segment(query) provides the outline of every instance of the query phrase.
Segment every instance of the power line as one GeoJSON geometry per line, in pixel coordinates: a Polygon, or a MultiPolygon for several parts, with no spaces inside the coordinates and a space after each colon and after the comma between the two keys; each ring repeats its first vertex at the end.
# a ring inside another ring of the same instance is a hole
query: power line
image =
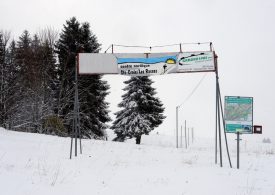
{"type": "Polygon", "coordinates": [[[129,45],[123,45],[113,44],[113,46],[126,47],[134,47],[145,48],[149,48],[164,47],[174,46],[183,45],[199,45],[208,44],[212,44],[212,42],[190,42],[188,43],[181,43],[173,44],[161,45],[149,46],[145,46],[131,45],[133,46],[129,45]]]}
{"type": "Polygon", "coordinates": [[[150,48],[150,46],[146,46],[134,45],[121,45],[113,44],[113,46],[122,47],[126,47],[139,48],[150,48]]]}
{"type": "Polygon", "coordinates": [[[188,101],[198,88],[206,76],[207,74],[206,72],[194,88],[191,92],[185,99],[178,107],[180,107],[185,103],[188,101]]]}
{"type": "Polygon", "coordinates": [[[106,53],[110,48],[114,46],[118,47],[135,48],[139,48],[150,49],[150,50],[154,48],[169,47],[173,46],[190,45],[202,45],[207,44],[212,45],[212,42],[190,42],[188,43],[183,43],[173,44],[161,45],[149,46],[133,45],[126,45],[116,44],[112,44],[106,49],[104,53],[106,53]]]}
{"type": "Polygon", "coordinates": [[[113,46],[111,45],[103,52],[105,53],[113,46]]]}

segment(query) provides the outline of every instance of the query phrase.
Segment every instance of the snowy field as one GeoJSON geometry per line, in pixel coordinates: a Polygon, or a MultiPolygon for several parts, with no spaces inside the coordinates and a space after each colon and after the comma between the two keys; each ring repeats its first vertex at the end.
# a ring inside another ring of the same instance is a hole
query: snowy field
{"type": "Polygon", "coordinates": [[[241,166],[239,170],[236,169],[236,150],[234,137],[230,137],[230,147],[233,169],[229,168],[228,162],[224,153],[224,168],[220,167],[214,163],[214,145],[212,139],[196,139],[187,150],[183,148],[176,149],[174,145],[174,137],[154,134],[147,136],[142,136],[142,145],[135,145],[133,139],[123,144],[109,141],[83,140],[83,154],[70,160],[69,153],[70,139],[44,135],[7,131],[0,127],[0,195],[94,195],[99,194],[110,195],[114,194],[123,195],[165,194],[170,195],[199,195],[203,194],[220,195],[270,195],[275,194],[275,148],[273,144],[263,143],[259,139],[254,139],[257,135],[250,136],[250,140],[243,137],[241,145],[241,166]]]}

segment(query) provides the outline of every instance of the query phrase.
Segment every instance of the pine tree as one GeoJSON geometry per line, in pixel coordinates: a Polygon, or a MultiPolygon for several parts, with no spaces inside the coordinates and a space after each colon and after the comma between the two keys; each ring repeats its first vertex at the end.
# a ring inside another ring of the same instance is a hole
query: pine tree
{"type": "MultiPolygon", "coordinates": [[[[84,23],[81,25],[74,17],[67,21],[57,43],[57,52],[60,64],[59,69],[60,86],[58,106],[58,115],[63,118],[65,125],[68,130],[72,131],[73,110],[74,96],[75,78],[76,54],[82,52],[97,52],[100,50],[100,46],[95,35],[90,31],[90,27],[88,23],[84,23]]],[[[105,101],[105,98],[108,93],[109,86],[106,82],[101,80],[101,76],[97,75],[92,76],[79,76],[79,94],[81,132],[84,138],[105,138],[105,130],[108,126],[104,124],[110,120],[107,109],[108,105],[105,101]]]]}
{"type": "Polygon", "coordinates": [[[163,105],[159,99],[155,97],[156,93],[154,88],[150,85],[154,82],[146,76],[140,77],[132,77],[128,80],[123,83],[128,84],[123,90],[127,92],[121,97],[123,98],[122,102],[118,106],[123,109],[116,113],[115,112],[116,118],[111,129],[113,129],[117,136],[115,140],[119,141],[123,141],[127,138],[136,138],[136,143],[140,144],[141,140],[141,136],[144,134],[148,135],[154,128],[159,126],[162,122],[165,117],[163,114],[164,110],[163,105]]]}

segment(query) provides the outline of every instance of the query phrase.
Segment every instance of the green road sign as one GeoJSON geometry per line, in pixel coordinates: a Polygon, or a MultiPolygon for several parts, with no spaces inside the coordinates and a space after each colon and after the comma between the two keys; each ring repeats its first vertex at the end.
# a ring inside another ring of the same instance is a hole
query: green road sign
{"type": "Polygon", "coordinates": [[[230,133],[234,133],[238,132],[243,133],[253,133],[253,98],[251,97],[228,96],[225,96],[225,110],[224,108],[225,116],[225,126],[226,132],[230,133]]]}

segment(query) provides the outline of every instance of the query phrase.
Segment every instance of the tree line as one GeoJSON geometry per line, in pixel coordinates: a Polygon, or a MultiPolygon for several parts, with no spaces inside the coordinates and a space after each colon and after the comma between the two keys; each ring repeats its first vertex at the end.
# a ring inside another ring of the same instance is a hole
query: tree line
{"type": "MultiPolygon", "coordinates": [[[[32,36],[26,29],[17,40],[11,40],[10,32],[0,31],[0,125],[8,129],[27,132],[50,134],[61,136],[69,136],[72,131],[76,65],[76,55],[81,52],[90,53],[96,53],[100,51],[101,46],[98,42],[96,35],[90,30],[90,24],[86,22],[80,24],[74,16],[63,25],[62,32],[59,33],[52,29],[48,28],[32,36]]],[[[148,77],[133,77],[125,81],[126,87],[125,88],[126,94],[123,95],[123,101],[118,105],[123,109],[116,113],[116,119],[110,128],[117,134],[116,141],[123,141],[128,138],[136,138],[138,145],[142,134],[147,134],[156,127],[161,124],[164,118],[163,113],[164,109],[162,104],[159,99],[155,97],[155,89],[151,86],[152,82],[148,77]]],[[[79,102],[80,126],[82,138],[107,139],[106,129],[110,127],[106,124],[112,120],[109,115],[108,104],[105,99],[109,92],[110,87],[106,81],[102,80],[102,75],[79,75],[78,80],[79,102]]]]}

